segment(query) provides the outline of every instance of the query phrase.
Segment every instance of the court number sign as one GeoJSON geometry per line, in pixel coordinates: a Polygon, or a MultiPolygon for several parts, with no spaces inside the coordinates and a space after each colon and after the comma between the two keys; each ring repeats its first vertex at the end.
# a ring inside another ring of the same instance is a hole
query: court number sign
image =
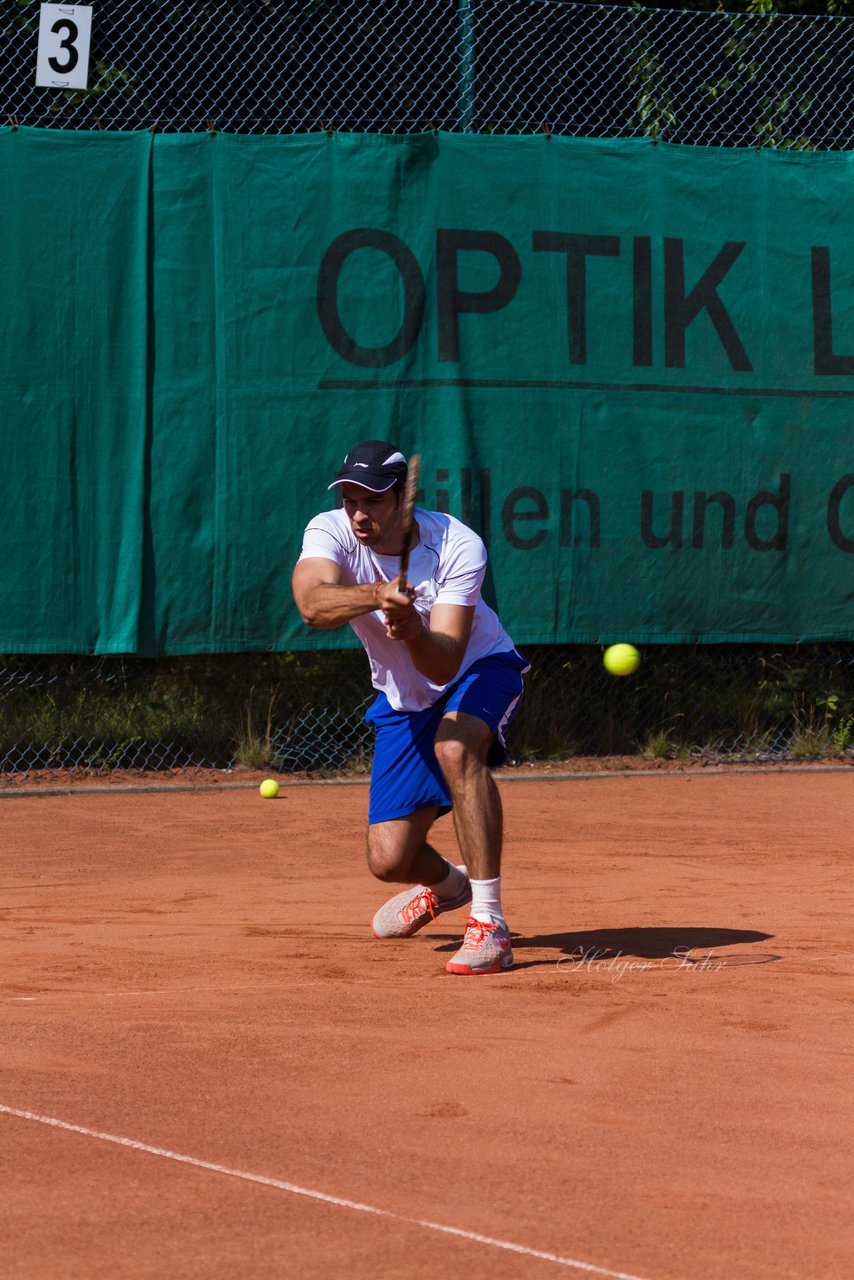
{"type": "Polygon", "coordinates": [[[88,88],[88,73],[92,10],[90,5],[41,4],[37,61],[36,85],[40,87],[83,89],[88,88]]]}

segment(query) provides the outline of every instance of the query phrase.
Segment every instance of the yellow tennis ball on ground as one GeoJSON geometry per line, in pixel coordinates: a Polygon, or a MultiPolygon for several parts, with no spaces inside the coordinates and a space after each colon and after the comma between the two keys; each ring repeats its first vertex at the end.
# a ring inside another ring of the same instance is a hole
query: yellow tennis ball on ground
{"type": "Polygon", "coordinates": [[[273,779],[266,779],[261,783],[259,788],[260,794],[263,798],[275,798],[279,792],[279,783],[273,779]]]}
{"type": "Polygon", "coordinates": [[[618,643],[608,647],[604,652],[603,661],[605,667],[612,675],[623,676],[630,675],[636,671],[640,663],[640,655],[638,651],[633,645],[626,643],[618,643]]]}

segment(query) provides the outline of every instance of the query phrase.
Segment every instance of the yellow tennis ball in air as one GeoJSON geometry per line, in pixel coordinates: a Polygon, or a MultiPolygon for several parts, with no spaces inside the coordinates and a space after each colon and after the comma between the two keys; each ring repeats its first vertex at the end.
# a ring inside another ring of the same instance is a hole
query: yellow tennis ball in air
{"type": "Polygon", "coordinates": [[[260,785],[259,789],[261,797],[266,798],[274,798],[278,795],[279,789],[279,783],[273,779],[266,779],[260,785]]]}
{"type": "Polygon", "coordinates": [[[623,676],[630,675],[636,671],[640,663],[640,655],[638,651],[633,645],[626,643],[618,643],[608,647],[605,651],[603,657],[604,666],[612,675],[623,676]]]}

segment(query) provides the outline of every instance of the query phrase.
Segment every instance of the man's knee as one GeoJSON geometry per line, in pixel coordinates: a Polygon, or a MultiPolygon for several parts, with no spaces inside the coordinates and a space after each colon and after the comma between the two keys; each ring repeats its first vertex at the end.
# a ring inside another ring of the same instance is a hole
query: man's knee
{"type": "Polygon", "coordinates": [[[453,722],[443,723],[434,745],[435,754],[447,781],[452,785],[456,781],[462,781],[486,768],[486,759],[492,735],[482,734],[477,736],[455,731],[453,722]]]}
{"type": "Polygon", "coordinates": [[[435,754],[446,777],[460,775],[470,768],[474,756],[469,745],[458,738],[446,737],[435,741],[435,754]]]}
{"type": "Polygon", "coordinates": [[[379,832],[377,827],[369,827],[367,838],[367,860],[369,869],[372,875],[383,882],[393,882],[397,880],[400,860],[399,851],[394,850],[379,832]]]}
{"type": "Polygon", "coordinates": [[[409,873],[415,850],[412,845],[419,842],[403,821],[395,821],[369,826],[367,837],[367,858],[369,870],[378,879],[385,882],[407,882],[409,873]]]}

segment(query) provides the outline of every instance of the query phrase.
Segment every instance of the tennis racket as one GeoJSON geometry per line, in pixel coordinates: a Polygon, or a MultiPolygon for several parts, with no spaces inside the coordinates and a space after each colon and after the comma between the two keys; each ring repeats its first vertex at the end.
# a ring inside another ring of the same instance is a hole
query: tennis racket
{"type": "Polygon", "coordinates": [[[415,525],[415,505],[419,481],[420,463],[420,455],[414,454],[409,461],[407,478],[404,492],[403,507],[402,541],[398,580],[398,590],[404,593],[406,588],[409,559],[415,525]]]}

